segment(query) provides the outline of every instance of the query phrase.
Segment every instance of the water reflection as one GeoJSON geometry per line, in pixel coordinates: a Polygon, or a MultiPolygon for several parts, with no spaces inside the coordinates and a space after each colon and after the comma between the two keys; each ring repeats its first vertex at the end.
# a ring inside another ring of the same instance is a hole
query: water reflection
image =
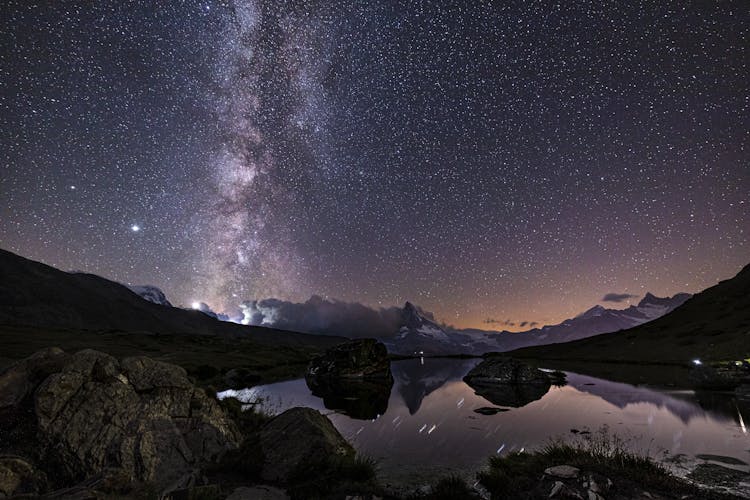
{"type": "Polygon", "coordinates": [[[683,454],[692,457],[698,454],[726,455],[750,462],[750,437],[739,423],[738,407],[725,398],[708,403],[691,392],[664,392],[568,373],[568,386],[553,387],[539,399],[519,408],[493,415],[478,415],[473,410],[488,406],[488,402],[460,380],[478,360],[425,359],[424,366],[417,359],[391,363],[395,382],[386,409],[377,419],[359,420],[325,409],[324,401],[312,395],[303,379],[232,392],[247,401],[263,400],[261,407],[271,413],[278,413],[292,406],[310,406],[326,413],[340,432],[362,453],[378,460],[383,478],[401,484],[425,484],[440,475],[456,472],[469,474],[484,465],[488,456],[544,446],[553,437],[572,437],[571,429],[598,429],[606,424],[613,433],[627,440],[635,451],[647,452],[659,459],[665,450],[672,455],[683,454]]]}
{"type": "Polygon", "coordinates": [[[550,389],[550,385],[526,384],[499,384],[497,385],[477,385],[471,386],[477,395],[481,396],[491,403],[498,406],[505,407],[519,408],[525,406],[534,401],[541,399],[550,389]]]}
{"type": "Polygon", "coordinates": [[[367,420],[374,419],[386,412],[393,382],[389,380],[361,380],[326,378],[307,379],[306,383],[313,395],[322,398],[325,408],[340,411],[355,419],[363,419],[367,420]]]}
{"type": "Polygon", "coordinates": [[[451,360],[432,358],[418,360],[409,360],[391,363],[391,370],[394,377],[396,390],[403,400],[411,415],[417,414],[424,398],[450,381],[459,381],[475,366],[482,360],[477,359],[451,360]]]}

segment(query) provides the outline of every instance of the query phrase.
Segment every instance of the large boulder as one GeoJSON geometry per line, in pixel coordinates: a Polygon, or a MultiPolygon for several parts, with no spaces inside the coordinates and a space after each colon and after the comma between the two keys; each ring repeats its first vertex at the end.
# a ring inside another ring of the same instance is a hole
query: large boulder
{"type": "Polygon", "coordinates": [[[501,406],[520,407],[539,399],[546,394],[551,385],[550,377],[543,371],[514,359],[505,357],[490,357],[485,359],[468,373],[463,380],[474,389],[476,393],[496,405],[501,406]]]}
{"type": "Polygon", "coordinates": [[[306,377],[311,379],[324,377],[364,379],[363,378],[392,380],[387,350],[384,344],[373,339],[360,339],[338,345],[328,350],[321,356],[314,358],[310,363],[307,370],[306,377]]]}
{"type": "Polygon", "coordinates": [[[351,446],[338,432],[328,418],[322,415],[317,411],[309,408],[295,407],[284,412],[267,423],[260,431],[260,446],[265,460],[261,475],[264,480],[285,483],[302,468],[320,461],[341,458],[353,457],[356,453],[351,446]]]}
{"type": "MultiPolygon", "coordinates": [[[[7,395],[1,400],[9,402],[5,415],[16,414],[31,417],[22,425],[33,425],[37,462],[44,465],[49,481],[60,488],[96,475],[115,474],[129,482],[145,482],[164,488],[183,483],[206,465],[217,461],[227,451],[237,447],[241,437],[233,422],[226,417],[216,402],[201,389],[193,387],[182,368],[143,357],[126,358],[121,362],[106,354],[92,350],[85,350],[69,356],[57,350],[33,356],[0,375],[0,398],[2,398],[2,381],[6,376],[18,379],[27,396],[7,395]],[[46,373],[43,379],[36,374],[46,373]]],[[[10,425],[22,424],[10,419],[10,425]]],[[[2,443],[12,449],[14,443],[2,443]]]]}

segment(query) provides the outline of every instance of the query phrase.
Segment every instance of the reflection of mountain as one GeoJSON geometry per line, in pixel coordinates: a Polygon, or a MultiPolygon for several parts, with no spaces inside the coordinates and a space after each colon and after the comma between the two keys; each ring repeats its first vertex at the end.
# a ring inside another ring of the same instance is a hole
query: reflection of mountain
{"type": "Polygon", "coordinates": [[[709,407],[710,411],[704,409],[695,401],[691,401],[695,396],[692,391],[685,391],[670,393],[660,392],[656,390],[620,383],[573,373],[567,373],[567,384],[580,391],[592,394],[622,409],[632,404],[645,403],[652,404],[660,408],[664,408],[683,422],[687,424],[693,418],[705,418],[709,412],[715,418],[736,419],[735,407],[730,405],[726,408],[731,408],[731,412],[721,411],[721,405],[713,405],[709,407]]]}
{"type": "Polygon", "coordinates": [[[412,416],[418,411],[424,398],[429,394],[450,381],[461,380],[466,373],[481,360],[475,359],[462,360],[450,359],[428,358],[421,360],[413,359],[400,361],[391,363],[391,370],[395,381],[396,389],[403,399],[412,416]]]}

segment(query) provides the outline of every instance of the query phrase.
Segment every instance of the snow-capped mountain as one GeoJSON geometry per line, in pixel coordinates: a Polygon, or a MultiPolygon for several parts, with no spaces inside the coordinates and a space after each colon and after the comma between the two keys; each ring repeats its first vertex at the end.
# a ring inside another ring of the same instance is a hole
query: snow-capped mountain
{"type": "Polygon", "coordinates": [[[399,330],[395,337],[383,339],[390,352],[400,354],[436,354],[450,352],[454,349],[455,340],[431,318],[431,314],[425,312],[420,308],[407,301],[401,313],[401,321],[399,330]]]}
{"type": "Polygon", "coordinates": [[[677,294],[672,297],[659,298],[648,292],[637,305],[622,309],[610,309],[597,305],[572,318],[555,325],[550,325],[522,332],[446,329],[437,324],[430,315],[407,301],[402,313],[402,322],[398,333],[395,337],[382,339],[392,353],[401,354],[433,354],[462,353],[481,354],[491,351],[508,351],[523,347],[565,342],[630,328],[663,316],[683,304],[692,295],[684,293],[677,294]]]}
{"type": "Polygon", "coordinates": [[[134,286],[126,285],[130,290],[149,302],[170,307],[174,307],[167,299],[163,291],[157,287],[151,285],[139,286],[134,286]]]}

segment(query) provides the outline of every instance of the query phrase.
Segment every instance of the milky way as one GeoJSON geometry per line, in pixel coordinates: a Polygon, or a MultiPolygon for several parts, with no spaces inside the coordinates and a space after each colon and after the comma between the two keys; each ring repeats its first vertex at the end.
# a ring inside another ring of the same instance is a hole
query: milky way
{"type": "Polygon", "coordinates": [[[24,1],[7,1],[0,24],[0,163],[0,246],[65,269],[82,269],[125,282],[159,285],[176,305],[202,301],[219,310],[234,309],[240,302],[270,297],[303,302],[313,294],[381,307],[414,301],[451,324],[482,327],[484,321],[550,323],[579,312],[607,295],[641,297],[647,290],[661,295],[697,291],[733,274],[750,261],[750,100],[748,40],[750,12],[745,1],[688,7],[677,1],[648,5],[536,2],[234,2],[208,0],[167,4],[157,10],[149,2],[35,5],[24,1]]]}

